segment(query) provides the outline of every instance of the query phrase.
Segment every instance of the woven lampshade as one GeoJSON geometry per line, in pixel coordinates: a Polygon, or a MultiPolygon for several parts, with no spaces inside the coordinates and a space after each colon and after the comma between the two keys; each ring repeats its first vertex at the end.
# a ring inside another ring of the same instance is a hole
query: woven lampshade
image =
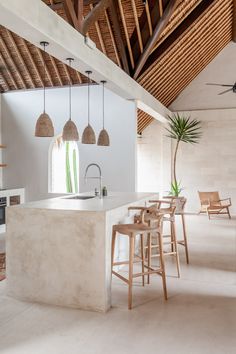
{"type": "Polygon", "coordinates": [[[110,141],[108,133],[105,129],[102,129],[100,132],[98,139],[98,141],[97,145],[102,146],[110,146],[110,141]]]}
{"type": "Polygon", "coordinates": [[[63,132],[62,137],[63,141],[77,141],[79,140],[79,136],[77,128],[75,124],[72,120],[68,120],[65,125],[63,129],[63,132]]]}
{"type": "Polygon", "coordinates": [[[35,137],[53,137],[54,135],[54,129],[52,121],[47,113],[45,113],[45,112],[41,114],[36,123],[35,132],[35,137]]]}
{"type": "Polygon", "coordinates": [[[85,144],[96,144],[96,138],[95,133],[93,129],[89,123],[85,129],[84,129],[82,137],[82,143],[85,144]]]}

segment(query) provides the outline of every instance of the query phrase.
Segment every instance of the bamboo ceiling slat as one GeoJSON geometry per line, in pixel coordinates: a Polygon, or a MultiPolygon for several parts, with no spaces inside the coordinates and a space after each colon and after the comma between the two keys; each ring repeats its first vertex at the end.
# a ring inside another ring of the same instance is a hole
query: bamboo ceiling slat
{"type": "MultiPolygon", "coordinates": [[[[19,88],[26,88],[26,86],[21,74],[16,65],[12,55],[6,44],[3,36],[1,36],[0,39],[0,43],[2,48],[5,53],[6,57],[6,62],[10,62],[9,63],[9,64],[7,63],[7,66],[12,73],[12,75],[14,78],[15,82],[17,82],[16,86],[19,88]],[[18,80],[16,79],[17,77],[18,79],[18,80]]],[[[4,54],[3,55],[4,57],[4,54]]]]}
{"type": "Polygon", "coordinates": [[[13,87],[13,89],[18,89],[18,87],[17,83],[14,78],[11,72],[8,68],[8,66],[1,52],[0,51],[0,55],[1,61],[4,67],[4,69],[7,73],[7,75],[9,78],[10,80],[8,81],[12,83],[10,84],[9,82],[9,89],[11,89],[11,84],[13,87]]]}
{"type": "MultiPolygon", "coordinates": [[[[152,71],[153,64],[149,69],[149,73],[141,76],[139,81],[142,85],[144,83],[143,76],[145,81],[147,79],[151,82],[156,76],[156,71],[160,68],[165,78],[165,72],[164,68],[168,66],[175,68],[178,63],[178,56],[180,51],[186,56],[186,47],[188,47],[192,50],[196,50],[196,43],[199,38],[204,42],[206,35],[205,30],[206,32],[210,22],[207,22],[207,26],[203,15],[198,21],[197,25],[193,24],[189,29],[187,33],[183,33],[181,37],[178,39],[178,43],[173,43],[168,52],[163,53],[163,54],[154,65],[155,69],[156,70],[152,71]],[[194,46],[192,45],[194,41],[194,46]]],[[[209,15],[214,16],[212,19],[214,22],[215,16],[223,13],[218,11],[222,9],[217,7],[218,8],[213,8],[209,15]]],[[[224,12],[228,7],[227,3],[222,3],[224,12]]],[[[147,89],[152,89],[149,85],[147,89]]],[[[226,15],[230,15],[228,12],[226,15]]],[[[229,20],[232,21],[231,17],[229,20]]],[[[160,79],[160,77],[157,78],[160,79]]]]}
{"type": "MultiPolygon", "coordinates": [[[[163,78],[162,74],[158,77],[158,81],[159,85],[165,87],[165,81],[171,80],[171,84],[176,83],[176,80],[173,80],[173,75],[177,76],[178,73],[181,75],[184,71],[186,77],[190,70],[195,67],[202,57],[204,59],[206,56],[207,51],[211,48],[211,46],[216,47],[216,42],[212,40],[215,34],[219,34],[218,30],[214,31],[215,26],[214,22],[209,29],[210,36],[205,39],[204,43],[200,40],[195,42],[196,47],[199,47],[199,51],[193,50],[192,46],[187,47],[185,52],[181,52],[178,56],[178,72],[176,74],[172,68],[163,78]],[[194,60],[195,65],[192,64],[194,60]]],[[[223,22],[219,22],[218,25],[221,26],[221,29],[226,31],[226,29],[223,22]]],[[[231,24],[226,24],[228,27],[228,32],[230,35],[231,28],[231,24]]],[[[157,88],[153,85],[148,87],[149,90],[153,90],[157,88]]],[[[200,63],[201,67],[206,64],[202,61],[200,63]]],[[[219,43],[222,37],[217,41],[219,43]]]]}
{"type": "MultiPolygon", "coordinates": [[[[199,49],[196,43],[198,39],[197,36],[199,33],[199,38],[202,38],[203,43],[209,39],[210,42],[214,42],[211,37],[215,33],[214,30],[222,36],[222,25],[224,22],[224,17],[228,19],[229,27],[231,26],[232,20],[231,7],[229,7],[227,12],[225,7],[227,2],[221,0],[220,4],[222,5],[222,13],[219,11],[219,7],[215,8],[213,7],[209,15],[210,18],[202,18],[201,28],[199,25],[195,31],[195,36],[189,36],[189,43],[187,36],[182,35],[182,44],[180,39],[177,45],[173,45],[170,53],[165,53],[159,61],[159,63],[155,63],[150,69],[149,72],[142,76],[142,84],[148,91],[154,95],[158,94],[158,98],[162,97],[162,91],[163,93],[162,103],[164,97],[169,97],[165,92],[165,86],[170,87],[179,80],[176,80],[177,75],[181,75],[182,71],[179,70],[179,66],[181,54],[182,52],[182,64],[184,67],[185,76],[188,76],[188,64],[191,68],[194,65],[190,64],[194,62],[198,59],[199,53],[199,49]],[[187,45],[192,51],[196,53],[195,57],[188,57],[186,51],[187,45]],[[217,13],[219,25],[217,25],[215,17],[217,13]],[[215,15],[212,17],[213,10],[216,10],[215,15]],[[209,31],[210,25],[214,27],[209,31]],[[168,54],[171,61],[168,62],[168,54]],[[220,18],[223,18],[222,22],[219,21],[220,18]],[[205,24],[205,29],[202,23],[205,24]]],[[[202,69],[206,66],[202,63],[202,69]]],[[[179,94],[182,88],[180,87],[179,94]]],[[[218,38],[214,41],[217,42],[218,38]]]]}
{"type": "Polygon", "coordinates": [[[132,68],[134,69],[134,59],[132,50],[130,42],[130,37],[129,35],[126,21],[122,4],[122,1],[120,0],[118,0],[119,8],[121,16],[123,26],[125,34],[125,36],[127,44],[129,54],[132,68]]]}
{"type": "Polygon", "coordinates": [[[21,76],[25,83],[26,85],[27,81],[29,81],[29,85],[31,88],[35,88],[36,87],[31,75],[30,70],[29,72],[28,66],[24,64],[24,60],[21,53],[19,49],[19,45],[17,45],[13,35],[8,29],[7,32],[7,33],[9,37],[17,56],[19,63],[20,61],[21,66],[26,72],[26,76],[22,74],[21,76]],[[23,79],[26,77],[29,79],[27,80],[23,79]]]}

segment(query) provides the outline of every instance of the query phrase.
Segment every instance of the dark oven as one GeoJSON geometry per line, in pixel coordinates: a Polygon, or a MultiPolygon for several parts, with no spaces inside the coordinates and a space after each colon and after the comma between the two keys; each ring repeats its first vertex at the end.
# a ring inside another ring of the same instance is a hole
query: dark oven
{"type": "Polygon", "coordinates": [[[7,198],[5,197],[0,197],[0,225],[5,224],[5,210],[7,203],[7,198]]]}

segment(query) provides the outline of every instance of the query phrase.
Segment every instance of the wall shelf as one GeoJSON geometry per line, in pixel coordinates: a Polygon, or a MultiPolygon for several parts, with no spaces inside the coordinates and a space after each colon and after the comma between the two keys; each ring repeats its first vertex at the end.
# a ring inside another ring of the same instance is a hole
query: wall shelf
{"type": "Polygon", "coordinates": [[[6,145],[4,145],[0,144],[0,148],[6,148],[6,145]]]}

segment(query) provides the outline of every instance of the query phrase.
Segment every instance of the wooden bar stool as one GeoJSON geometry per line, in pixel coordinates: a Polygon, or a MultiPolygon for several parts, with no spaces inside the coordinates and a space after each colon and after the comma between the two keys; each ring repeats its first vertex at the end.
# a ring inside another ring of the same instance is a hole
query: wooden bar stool
{"type": "Polygon", "coordinates": [[[181,216],[182,227],[183,233],[183,239],[179,241],[177,237],[177,243],[180,245],[185,247],[185,249],[186,263],[189,264],[189,258],[188,245],[186,228],[185,219],[185,211],[184,211],[187,200],[186,198],[182,197],[183,198],[178,198],[169,196],[163,197],[167,199],[171,199],[176,206],[177,208],[175,212],[176,217],[177,216],[181,216]],[[177,198],[178,200],[178,208],[177,205],[177,198]]]}
{"type": "MultiPolygon", "coordinates": [[[[137,277],[142,276],[142,282],[144,287],[144,276],[151,274],[159,274],[162,278],[164,297],[167,301],[167,295],[166,280],[164,262],[163,256],[162,237],[162,216],[160,216],[160,221],[158,226],[154,227],[150,227],[146,224],[142,223],[128,224],[119,224],[113,226],[112,239],[112,252],[111,256],[112,268],[112,274],[113,274],[128,284],[128,309],[132,309],[132,296],[133,278],[137,277]],[[144,249],[144,235],[153,234],[153,233],[157,235],[160,253],[160,263],[159,267],[155,269],[145,264],[144,249]],[[129,261],[124,261],[114,262],[114,258],[116,239],[117,233],[125,235],[129,238],[129,261]],[[116,266],[125,265],[123,264],[128,264],[129,270],[129,274],[128,279],[123,276],[113,269],[115,265],[116,266]],[[135,239],[137,235],[140,235],[141,241],[141,256],[135,257],[135,239]],[[141,261],[142,267],[142,271],[138,273],[133,273],[133,264],[141,261]]],[[[144,215],[146,212],[145,208],[142,212],[141,220],[144,220],[144,215]]]]}
{"type": "MultiPolygon", "coordinates": [[[[144,222],[149,226],[155,225],[158,221],[159,216],[163,214],[163,222],[170,222],[170,235],[162,235],[163,238],[171,238],[171,240],[163,242],[163,245],[171,245],[171,250],[167,252],[163,249],[163,256],[174,256],[176,260],[176,264],[178,277],[180,277],[180,269],[178,249],[175,228],[175,207],[172,202],[168,201],[158,200],[150,200],[149,202],[153,204],[148,207],[146,207],[147,211],[144,217],[144,222]],[[169,208],[161,208],[162,203],[168,204],[169,208]]],[[[160,257],[158,243],[153,235],[149,235],[147,239],[147,243],[145,247],[146,251],[150,253],[146,254],[146,258],[148,259],[148,267],[150,264],[151,258],[160,257]],[[156,253],[153,254],[152,250],[156,249],[156,253]]],[[[140,215],[134,215],[134,221],[138,223],[141,222],[140,215]]],[[[137,210],[142,211],[145,207],[140,207],[130,207],[129,210],[137,210]]],[[[148,285],[150,282],[150,278],[148,275],[148,285]]]]}
{"type": "MultiPolygon", "coordinates": [[[[164,250],[164,256],[174,256],[176,260],[176,264],[178,277],[180,277],[180,266],[179,259],[178,246],[176,237],[175,216],[175,211],[176,207],[172,201],[158,200],[149,200],[150,203],[156,203],[156,204],[158,211],[164,215],[163,220],[163,222],[169,223],[170,227],[170,234],[163,234],[163,239],[167,239],[170,238],[170,241],[165,241],[164,240],[163,245],[170,245],[171,250],[167,251],[164,250]],[[162,207],[163,204],[168,204],[168,207],[162,207]]],[[[153,244],[151,247],[153,248],[157,248],[157,254],[152,255],[152,257],[156,257],[159,256],[158,251],[158,245],[153,244]]]]}

